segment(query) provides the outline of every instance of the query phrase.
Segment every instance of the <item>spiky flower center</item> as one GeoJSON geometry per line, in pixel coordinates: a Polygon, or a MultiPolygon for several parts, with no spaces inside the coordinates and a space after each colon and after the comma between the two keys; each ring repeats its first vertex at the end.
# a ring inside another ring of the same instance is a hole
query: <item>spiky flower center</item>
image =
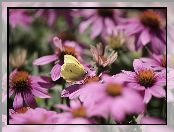
{"type": "Polygon", "coordinates": [[[166,55],[163,55],[161,62],[162,66],[165,67],[166,67],[167,63],[166,65],[166,55]]]}
{"type": "Polygon", "coordinates": [[[58,56],[63,60],[64,59],[64,55],[71,55],[75,57],[76,57],[76,52],[74,47],[68,46],[64,46],[64,51],[61,51],[60,48],[56,48],[55,52],[57,55],[58,56]]]}
{"type": "Polygon", "coordinates": [[[24,113],[28,111],[29,108],[30,110],[30,107],[23,107],[14,111],[17,111],[15,112],[22,114],[20,113],[24,113]]]}
{"type": "Polygon", "coordinates": [[[158,14],[151,10],[143,12],[140,16],[141,23],[145,26],[150,28],[151,30],[155,30],[155,31],[159,29],[160,29],[161,23],[161,22],[160,18],[158,14]]]}
{"type": "Polygon", "coordinates": [[[29,87],[30,83],[29,74],[27,72],[23,71],[17,71],[12,78],[12,84],[14,88],[18,91],[18,90],[21,91],[25,90],[29,87]]]}
{"type": "Polygon", "coordinates": [[[120,95],[122,92],[122,86],[120,84],[116,83],[109,83],[108,85],[107,83],[106,90],[106,91],[109,95],[114,97],[120,95]]]}
{"type": "Polygon", "coordinates": [[[82,106],[79,107],[72,110],[72,115],[75,117],[86,117],[86,108],[82,106]]]}
{"type": "Polygon", "coordinates": [[[88,76],[84,79],[84,83],[88,83],[95,82],[99,81],[101,79],[97,76],[88,76]]]}
{"type": "Polygon", "coordinates": [[[113,9],[98,9],[97,12],[100,16],[105,17],[113,17],[114,11],[113,13],[113,9]]]}
{"type": "Polygon", "coordinates": [[[155,73],[151,70],[140,70],[137,74],[137,78],[139,82],[142,86],[148,87],[152,86],[155,80],[155,73]]]}

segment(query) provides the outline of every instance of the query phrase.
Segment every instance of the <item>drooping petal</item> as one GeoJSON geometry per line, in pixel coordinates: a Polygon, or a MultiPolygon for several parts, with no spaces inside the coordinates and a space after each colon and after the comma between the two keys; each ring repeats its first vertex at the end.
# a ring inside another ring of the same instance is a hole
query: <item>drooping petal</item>
{"type": "Polygon", "coordinates": [[[103,26],[102,19],[103,18],[98,17],[95,21],[92,26],[92,29],[91,38],[94,38],[98,36],[102,31],[103,26]]]}
{"type": "Polygon", "coordinates": [[[57,55],[55,54],[51,55],[49,55],[41,57],[37,59],[32,63],[35,65],[44,65],[54,61],[58,59],[57,55]]]}
{"type": "Polygon", "coordinates": [[[93,21],[94,21],[95,17],[91,17],[91,18],[87,20],[80,23],[79,27],[79,31],[82,33],[88,28],[93,21]]]}
{"type": "Polygon", "coordinates": [[[35,85],[35,84],[40,85],[38,86],[46,89],[48,89],[54,86],[55,85],[52,81],[50,77],[44,76],[32,76],[30,77],[31,79],[31,85],[35,85]]]}
{"type": "Polygon", "coordinates": [[[145,92],[144,97],[144,101],[142,102],[145,102],[147,104],[150,100],[152,97],[152,95],[149,89],[146,89],[145,92]]]}
{"type": "Polygon", "coordinates": [[[61,94],[61,97],[69,97],[71,93],[75,92],[76,91],[80,88],[81,85],[77,84],[73,84],[75,85],[72,85],[63,90],[61,94]]]}
{"type": "Polygon", "coordinates": [[[52,69],[50,73],[51,75],[52,80],[55,81],[59,79],[60,78],[61,66],[58,64],[56,64],[52,69]]]}
{"type": "Polygon", "coordinates": [[[146,29],[144,29],[141,34],[140,36],[141,40],[141,41],[144,46],[149,43],[151,39],[150,36],[149,31],[146,29]]]}
{"type": "Polygon", "coordinates": [[[166,96],[166,92],[165,91],[162,87],[158,86],[154,86],[150,88],[150,91],[152,95],[156,97],[161,98],[166,96]]]}
{"type": "Polygon", "coordinates": [[[23,95],[24,100],[26,104],[32,108],[35,108],[37,105],[33,95],[31,92],[32,91],[26,91],[28,92],[24,92],[23,95]]]}
{"type": "Polygon", "coordinates": [[[19,108],[23,107],[23,99],[21,93],[19,92],[20,93],[16,93],[13,104],[13,108],[15,109],[19,109],[19,108]]]}
{"type": "Polygon", "coordinates": [[[34,86],[32,90],[31,90],[33,95],[40,98],[49,98],[52,97],[48,94],[48,90],[39,86],[40,85],[37,86],[36,84],[35,88],[34,86]]]}
{"type": "Polygon", "coordinates": [[[63,48],[62,40],[57,37],[55,37],[53,38],[53,42],[55,46],[55,47],[59,48],[62,52],[63,48]]]}

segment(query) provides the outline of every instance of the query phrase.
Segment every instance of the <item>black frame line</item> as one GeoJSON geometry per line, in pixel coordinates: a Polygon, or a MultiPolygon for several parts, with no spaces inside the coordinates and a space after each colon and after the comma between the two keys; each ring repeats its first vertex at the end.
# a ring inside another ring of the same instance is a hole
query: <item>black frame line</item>
{"type": "MultiPolygon", "coordinates": [[[[9,104],[8,106],[9,102],[9,74],[10,76],[9,71],[9,34],[10,30],[9,25],[9,9],[124,9],[122,10],[127,9],[140,9],[138,10],[143,9],[166,9],[166,26],[167,24],[167,7],[112,7],[108,6],[110,7],[7,7],[7,125],[116,125],[114,126],[121,125],[167,125],[167,102],[166,105],[166,123],[164,124],[10,124],[9,121],[9,108],[8,110],[9,104]]],[[[166,48],[167,46],[167,25],[166,27],[166,48]]],[[[166,68],[166,89],[167,87],[167,66],[166,68]]],[[[167,63],[167,47],[166,49],[166,65],[167,63]]],[[[167,101],[167,91],[166,93],[166,103],[167,101]]]]}

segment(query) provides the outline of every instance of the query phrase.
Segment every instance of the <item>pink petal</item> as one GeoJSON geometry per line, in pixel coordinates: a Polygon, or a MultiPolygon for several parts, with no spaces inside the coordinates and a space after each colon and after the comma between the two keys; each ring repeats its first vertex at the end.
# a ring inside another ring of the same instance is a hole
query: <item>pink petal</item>
{"type": "Polygon", "coordinates": [[[32,94],[37,97],[42,98],[50,98],[51,97],[48,93],[47,89],[43,88],[38,85],[39,86],[34,86],[36,87],[32,89],[32,94]]]}
{"type": "Polygon", "coordinates": [[[14,99],[13,106],[14,109],[18,109],[22,107],[23,105],[23,99],[21,93],[16,93],[16,95],[14,99]]]}
{"type": "Polygon", "coordinates": [[[103,25],[102,20],[103,19],[99,17],[97,18],[96,19],[94,23],[93,22],[92,29],[91,38],[93,38],[93,39],[99,35],[102,31],[103,25]]]}
{"type": "Polygon", "coordinates": [[[150,36],[149,31],[146,29],[144,29],[141,34],[140,37],[142,44],[145,45],[149,43],[151,39],[150,36]]]}
{"type": "Polygon", "coordinates": [[[61,109],[65,111],[70,111],[70,109],[67,105],[59,104],[58,104],[54,106],[57,107],[55,108],[61,109]]]}
{"type": "Polygon", "coordinates": [[[37,59],[32,63],[35,65],[44,65],[54,61],[58,59],[57,55],[55,54],[51,55],[49,55],[41,57],[37,59]]]}
{"type": "Polygon", "coordinates": [[[105,22],[104,20],[105,24],[105,26],[108,34],[112,34],[113,29],[115,28],[115,24],[114,24],[113,20],[112,20],[109,18],[105,18],[105,22]]]}
{"type": "Polygon", "coordinates": [[[28,92],[23,93],[23,97],[26,104],[32,108],[35,108],[36,106],[36,102],[33,95],[30,91],[26,91],[28,92]]]}
{"type": "Polygon", "coordinates": [[[150,88],[150,91],[152,95],[156,97],[161,98],[166,96],[166,92],[165,91],[162,87],[158,86],[154,86],[150,88]]]}
{"type": "Polygon", "coordinates": [[[50,73],[51,75],[52,80],[55,81],[59,79],[60,78],[61,66],[58,64],[56,64],[52,69],[50,73]]]}
{"type": "Polygon", "coordinates": [[[144,97],[144,101],[142,102],[145,102],[147,104],[150,100],[152,97],[152,95],[149,89],[146,89],[145,92],[144,97]]]}
{"type": "Polygon", "coordinates": [[[91,18],[87,20],[80,23],[79,28],[79,32],[83,33],[90,25],[94,20],[95,17],[91,17],[91,18]]]}
{"type": "Polygon", "coordinates": [[[63,49],[63,47],[62,40],[57,37],[55,37],[53,38],[53,42],[55,46],[55,47],[60,48],[61,52],[63,49]]]}

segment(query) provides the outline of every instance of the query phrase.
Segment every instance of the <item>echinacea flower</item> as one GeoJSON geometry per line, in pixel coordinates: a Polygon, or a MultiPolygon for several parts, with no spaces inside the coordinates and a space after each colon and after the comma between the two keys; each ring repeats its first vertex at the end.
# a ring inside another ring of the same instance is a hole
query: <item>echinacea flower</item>
{"type": "Polygon", "coordinates": [[[107,45],[104,49],[104,46],[100,43],[95,46],[97,47],[91,46],[90,52],[91,51],[93,58],[97,64],[98,65],[104,67],[105,67],[113,63],[117,58],[117,52],[116,52],[113,50],[109,52],[109,48],[107,45]]]}
{"type": "Polygon", "coordinates": [[[9,121],[10,124],[57,124],[59,119],[58,115],[57,113],[53,111],[49,111],[43,108],[37,108],[33,109],[31,108],[27,110],[23,113],[19,113],[13,114],[11,115],[11,119],[9,121]]]}
{"type": "Polygon", "coordinates": [[[55,81],[59,79],[60,77],[61,69],[61,65],[63,65],[64,61],[64,55],[71,55],[75,57],[79,60],[81,60],[81,58],[79,54],[81,53],[81,49],[80,46],[79,46],[73,41],[66,41],[63,45],[62,42],[58,37],[54,37],[53,40],[54,46],[56,47],[55,52],[54,54],[41,57],[37,59],[32,63],[35,65],[43,65],[53,62],[55,62],[55,64],[50,73],[51,75],[52,80],[55,81]]]}
{"type": "Polygon", "coordinates": [[[157,53],[155,54],[160,54],[164,52],[166,48],[166,34],[165,27],[163,23],[162,19],[159,14],[152,10],[147,10],[140,14],[140,16],[138,17],[127,21],[123,28],[124,28],[127,35],[131,36],[131,35],[135,36],[135,40],[136,48],[137,50],[145,46],[150,43],[152,45],[150,45],[153,52],[157,53]]]}
{"type": "Polygon", "coordinates": [[[84,105],[78,100],[71,100],[70,103],[70,107],[66,106],[68,105],[58,104],[55,106],[56,108],[64,110],[64,112],[59,114],[59,118],[60,118],[59,122],[62,124],[89,124],[93,123],[92,120],[89,119],[90,117],[100,115],[100,114],[97,109],[93,108],[94,107],[84,105]]]}
{"type": "Polygon", "coordinates": [[[35,106],[36,108],[36,103],[34,97],[45,98],[50,98],[50,96],[48,93],[48,88],[50,88],[54,85],[49,77],[41,76],[35,76],[29,75],[29,73],[25,71],[19,71],[16,69],[10,74],[9,81],[9,96],[13,96],[11,95],[15,94],[13,105],[14,110],[15,109],[18,109],[26,105],[34,108],[35,106]]]}
{"type": "Polygon", "coordinates": [[[106,34],[111,33],[112,29],[118,26],[119,16],[120,18],[121,12],[119,10],[113,9],[90,9],[86,10],[81,10],[76,12],[77,15],[84,17],[84,21],[81,22],[79,27],[79,31],[82,32],[84,32],[91,24],[91,38],[95,38],[101,34],[106,34]]]}
{"type": "Polygon", "coordinates": [[[146,58],[148,57],[144,58],[146,57],[141,58],[141,61],[147,65],[149,65],[155,70],[166,70],[167,63],[166,60],[166,58],[167,60],[166,55],[160,55],[152,54],[151,58],[146,58]]]}
{"type": "Polygon", "coordinates": [[[10,9],[9,12],[9,22],[12,27],[13,28],[14,28],[18,25],[23,26],[29,25],[33,20],[34,19],[30,16],[29,15],[29,11],[25,9],[10,9]]]}
{"type": "Polygon", "coordinates": [[[133,89],[140,90],[144,91],[144,102],[147,103],[149,102],[152,96],[152,95],[158,98],[162,98],[166,96],[166,93],[164,89],[163,88],[166,84],[166,72],[164,70],[160,72],[155,72],[153,69],[153,68],[146,64],[142,63],[143,62],[139,59],[135,59],[133,62],[133,66],[135,71],[136,72],[128,71],[123,70],[122,78],[127,82],[129,87],[133,89]]]}
{"type": "Polygon", "coordinates": [[[84,85],[79,92],[75,93],[77,94],[73,96],[77,96],[82,101],[84,105],[90,105],[94,107],[99,111],[100,111],[101,115],[106,118],[110,116],[111,117],[118,122],[123,121],[127,114],[133,114],[143,112],[144,108],[143,99],[139,93],[132,89],[127,88],[123,83],[123,82],[118,79],[117,77],[107,77],[107,78],[103,80],[103,83],[95,82],[88,84],[84,85]]]}

